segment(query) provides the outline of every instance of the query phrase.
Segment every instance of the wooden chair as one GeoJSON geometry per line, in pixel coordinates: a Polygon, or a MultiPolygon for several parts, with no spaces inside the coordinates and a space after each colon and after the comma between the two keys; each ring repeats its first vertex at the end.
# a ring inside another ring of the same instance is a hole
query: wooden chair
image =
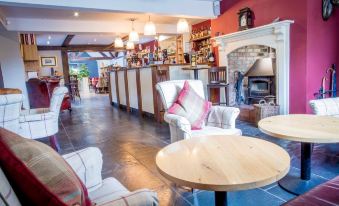
{"type": "Polygon", "coordinates": [[[208,100],[210,101],[214,100],[213,104],[216,105],[229,105],[228,98],[229,92],[230,94],[229,90],[232,89],[228,83],[227,82],[227,71],[226,67],[213,67],[208,69],[208,82],[207,86],[208,100]],[[225,90],[225,92],[226,102],[220,102],[220,89],[221,89],[224,88],[225,90]],[[219,93],[213,96],[211,94],[211,90],[215,90],[219,93]],[[219,98],[219,101],[216,102],[215,99],[216,99],[219,98]]]}

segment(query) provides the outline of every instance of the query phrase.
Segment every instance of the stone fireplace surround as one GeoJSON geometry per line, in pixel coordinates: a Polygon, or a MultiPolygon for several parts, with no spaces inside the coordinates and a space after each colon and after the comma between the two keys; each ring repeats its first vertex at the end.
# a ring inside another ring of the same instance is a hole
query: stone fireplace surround
{"type": "Polygon", "coordinates": [[[228,67],[228,54],[237,49],[245,46],[252,45],[262,45],[270,47],[275,49],[276,53],[276,88],[277,102],[280,106],[280,114],[289,114],[289,78],[290,56],[290,24],[295,22],[291,20],[285,20],[261,26],[246,30],[228,34],[212,38],[218,46],[219,56],[219,66],[224,66],[228,67]]]}

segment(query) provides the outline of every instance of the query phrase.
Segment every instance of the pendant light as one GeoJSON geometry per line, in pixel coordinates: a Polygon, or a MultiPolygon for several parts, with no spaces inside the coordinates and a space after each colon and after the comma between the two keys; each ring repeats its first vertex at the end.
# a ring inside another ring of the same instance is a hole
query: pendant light
{"type": "Polygon", "coordinates": [[[156,28],[154,23],[150,20],[150,15],[149,17],[149,21],[145,24],[144,29],[144,35],[151,36],[157,35],[156,34],[156,28]]]}
{"type": "Polygon", "coordinates": [[[186,19],[179,19],[178,23],[177,24],[177,33],[182,33],[180,34],[187,33],[189,32],[189,27],[188,23],[186,19]]]}
{"type": "Polygon", "coordinates": [[[126,49],[128,50],[132,50],[136,47],[134,47],[134,43],[130,41],[128,41],[126,45],[126,49]]]}
{"type": "Polygon", "coordinates": [[[139,37],[138,33],[134,30],[134,23],[135,19],[130,19],[130,20],[132,23],[132,29],[130,33],[129,34],[129,41],[132,42],[137,42],[139,41],[139,37]]]}
{"type": "Polygon", "coordinates": [[[121,48],[125,45],[124,44],[121,38],[119,36],[115,38],[114,45],[115,48],[121,48]]]}

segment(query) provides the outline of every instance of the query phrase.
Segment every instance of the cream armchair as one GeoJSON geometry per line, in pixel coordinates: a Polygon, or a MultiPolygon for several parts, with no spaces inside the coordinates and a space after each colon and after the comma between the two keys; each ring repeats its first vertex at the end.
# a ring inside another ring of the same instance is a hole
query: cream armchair
{"type": "MultiPolygon", "coordinates": [[[[158,201],[157,194],[153,191],[146,189],[141,189],[131,192],[118,181],[115,178],[111,177],[103,179],[101,174],[103,161],[101,152],[98,148],[90,147],[69,154],[63,155],[63,157],[73,169],[78,176],[82,181],[88,190],[89,196],[94,205],[101,206],[101,205],[110,206],[158,206],[158,201]]],[[[0,184],[0,194],[3,198],[0,198],[0,205],[6,205],[6,203],[10,206],[20,206],[21,204],[19,200],[10,185],[6,177],[0,167],[0,182],[4,184],[0,184]],[[2,204],[1,204],[3,200],[7,202],[2,204]]]]}
{"type": "Polygon", "coordinates": [[[311,107],[314,114],[319,115],[339,117],[339,97],[335,97],[337,98],[329,98],[323,99],[311,100],[309,103],[311,107]]]}
{"type": "MultiPolygon", "coordinates": [[[[200,130],[191,130],[191,126],[187,119],[183,117],[176,115],[167,113],[168,108],[174,103],[179,93],[183,87],[185,80],[175,80],[173,81],[168,81],[157,83],[156,88],[160,95],[165,111],[164,120],[169,124],[170,128],[171,138],[171,142],[175,142],[183,139],[187,139],[192,137],[196,137],[208,135],[240,135],[242,134],[241,130],[235,128],[235,121],[240,112],[238,108],[231,107],[217,106],[213,106],[210,112],[205,121],[205,126],[200,130]]],[[[205,99],[203,84],[200,80],[188,80],[190,85],[198,95],[205,99]]]]}

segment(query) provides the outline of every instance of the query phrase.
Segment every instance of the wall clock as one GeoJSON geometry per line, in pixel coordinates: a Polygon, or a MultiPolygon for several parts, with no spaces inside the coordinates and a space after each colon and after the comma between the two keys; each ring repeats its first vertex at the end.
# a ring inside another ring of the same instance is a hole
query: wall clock
{"type": "Polygon", "coordinates": [[[336,0],[323,0],[322,3],[322,17],[324,21],[327,21],[331,15],[333,11],[333,6],[332,1],[338,1],[336,0]]]}
{"type": "Polygon", "coordinates": [[[248,29],[253,27],[253,13],[250,8],[247,7],[242,9],[238,12],[239,18],[238,16],[239,26],[239,30],[243,30],[248,29]]]}

